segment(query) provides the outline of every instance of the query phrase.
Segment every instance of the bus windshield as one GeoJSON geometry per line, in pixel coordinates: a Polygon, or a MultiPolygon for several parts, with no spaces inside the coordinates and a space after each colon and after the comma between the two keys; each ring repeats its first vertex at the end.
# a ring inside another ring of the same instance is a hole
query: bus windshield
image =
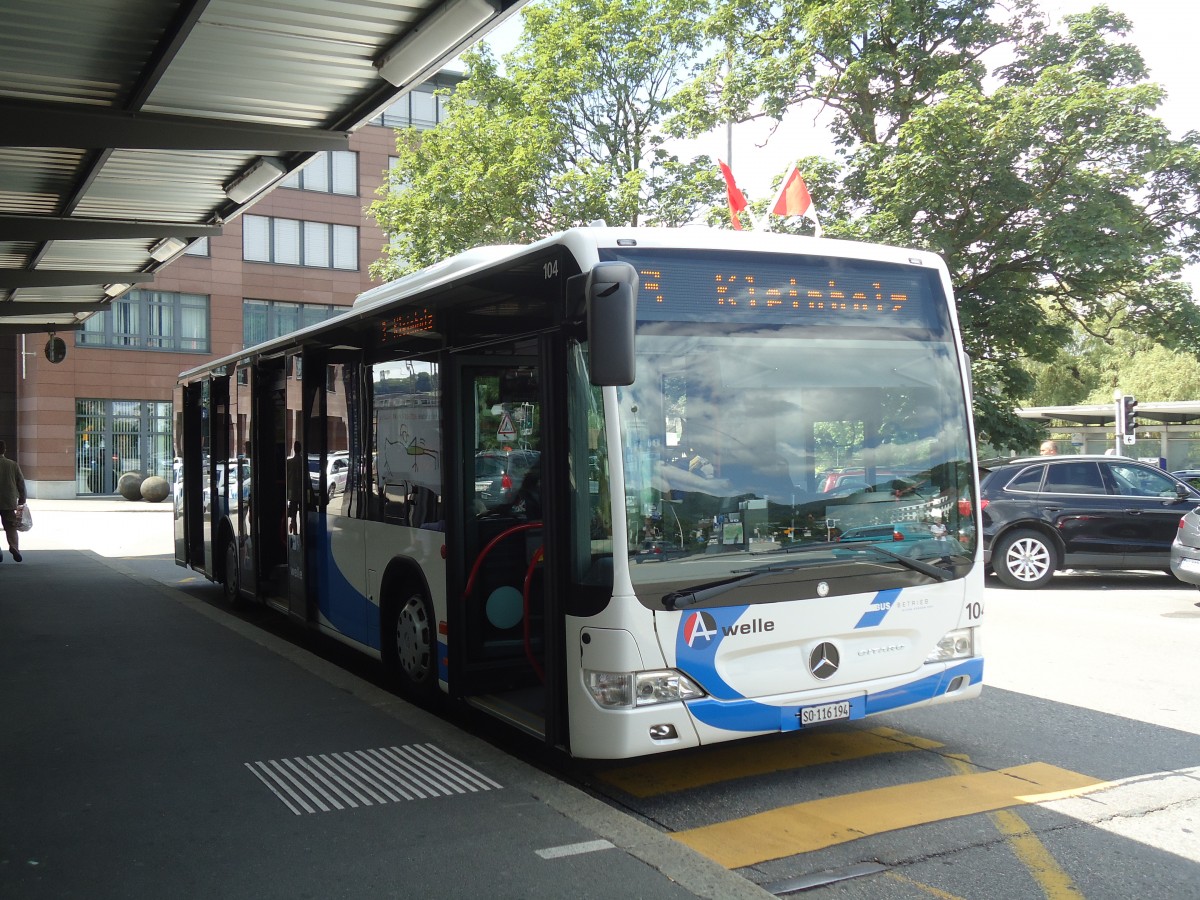
{"type": "MultiPolygon", "coordinates": [[[[844,566],[848,561],[889,559],[946,560],[948,578],[964,574],[974,551],[969,436],[965,395],[945,304],[931,279],[930,296],[897,318],[868,314],[837,319],[841,311],[815,310],[812,322],[788,325],[773,321],[773,313],[742,309],[725,321],[705,323],[685,311],[679,320],[666,319],[669,303],[650,307],[657,320],[638,322],[636,383],[618,391],[624,451],[631,573],[635,585],[683,580],[712,581],[724,570],[742,570],[751,562],[775,565],[786,552],[789,564],[844,566]]],[[[671,280],[669,264],[658,261],[664,286],[671,280]]]]}

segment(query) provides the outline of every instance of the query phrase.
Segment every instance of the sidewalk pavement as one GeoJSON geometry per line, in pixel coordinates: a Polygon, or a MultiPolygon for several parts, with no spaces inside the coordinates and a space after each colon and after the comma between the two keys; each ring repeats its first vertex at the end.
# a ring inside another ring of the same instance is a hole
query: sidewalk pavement
{"type": "Polygon", "coordinates": [[[151,574],[173,568],[171,506],[82,500],[33,502],[34,529],[22,536],[23,563],[0,563],[0,706],[6,713],[0,747],[0,897],[159,898],[163,896],[242,898],[346,897],[519,898],[765,898],[771,894],[644,824],[223,608],[219,592],[193,580],[186,592],[151,574]],[[434,782],[408,779],[409,758],[444,756],[434,782]]]}
{"type": "MultiPolygon", "coordinates": [[[[174,508],[170,499],[159,503],[125,500],[119,497],[98,497],[73,500],[46,500],[30,499],[28,503],[33,519],[33,528],[20,536],[21,553],[31,550],[89,550],[107,558],[119,558],[174,554],[174,508]]],[[[4,544],[6,562],[12,561],[4,544]]]]}

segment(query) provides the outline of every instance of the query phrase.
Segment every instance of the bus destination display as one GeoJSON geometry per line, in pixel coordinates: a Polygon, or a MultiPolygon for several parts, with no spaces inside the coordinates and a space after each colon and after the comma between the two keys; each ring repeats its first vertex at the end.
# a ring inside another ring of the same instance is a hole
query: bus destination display
{"type": "Polygon", "coordinates": [[[645,321],[722,321],[771,324],[824,324],[916,327],[943,330],[941,286],[935,270],[846,259],[781,256],[772,254],[737,254],[724,263],[722,252],[699,254],[694,251],[630,250],[613,251],[611,257],[632,264],[639,273],[638,319],[645,321]]]}
{"type": "Polygon", "coordinates": [[[434,330],[434,317],[432,311],[426,308],[402,310],[380,318],[378,322],[378,333],[381,346],[387,346],[396,341],[409,336],[431,332],[434,330]]]}

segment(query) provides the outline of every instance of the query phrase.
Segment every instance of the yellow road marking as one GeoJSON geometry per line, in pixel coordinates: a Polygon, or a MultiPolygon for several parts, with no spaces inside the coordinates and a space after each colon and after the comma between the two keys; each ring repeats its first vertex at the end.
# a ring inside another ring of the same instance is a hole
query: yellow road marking
{"type": "Polygon", "coordinates": [[[1047,900],[1064,900],[1083,897],[1071,879],[1025,822],[1014,812],[1007,810],[989,814],[1001,832],[1005,834],[1015,854],[1041,888],[1047,900]]]}
{"type": "MultiPolygon", "coordinates": [[[[1005,836],[1014,853],[1041,888],[1047,900],[1070,900],[1083,896],[1071,879],[1028,825],[1020,816],[1010,810],[1002,810],[988,814],[997,828],[1005,836]]],[[[1069,796],[1077,792],[1068,789],[1067,791],[1054,791],[1024,796],[1025,802],[1044,802],[1050,799],[1059,799],[1061,795],[1069,796]]],[[[978,771],[966,757],[953,756],[948,759],[952,767],[962,775],[978,771]]]]}
{"type": "Polygon", "coordinates": [[[677,832],[672,837],[730,869],[734,869],[812,851],[872,835],[966,815],[992,811],[1028,802],[1028,798],[1051,792],[1065,791],[1077,794],[1103,787],[1105,782],[1040,762],[996,771],[954,776],[815,800],[704,827],[677,832]]]}
{"type": "Polygon", "coordinates": [[[802,736],[790,735],[788,740],[783,739],[748,748],[744,745],[709,748],[702,754],[683,762],[678,757],[650,759],[644,762],[599,773],[598,778],[636,797],[649,797],[746,777],[881,754],[943,747],[940,743],[886,728],[847,732],[827,731],[802,736]]]}
{"type": "Polygon", "coordinates": [[[883,876],[898,882],[915,888],[934,897],[938,900],[965,900],[959,896],[941,890],[932,886],[916,881],[896,872],[887,872],[883,876]]]}

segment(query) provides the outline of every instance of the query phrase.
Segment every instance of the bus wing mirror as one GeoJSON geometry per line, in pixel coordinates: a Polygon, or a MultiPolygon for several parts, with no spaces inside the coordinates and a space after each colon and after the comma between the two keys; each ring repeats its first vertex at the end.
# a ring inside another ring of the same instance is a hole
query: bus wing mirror
{"type": "Polygon", "coordinates": [[[588,272],[586,290],[590,377],[592,384],[599,386],[623,386],[632,384],[635,376],[635,319],[638,288],[638,276],[633,266],[622,262],[599,262],[588,272]]]}

